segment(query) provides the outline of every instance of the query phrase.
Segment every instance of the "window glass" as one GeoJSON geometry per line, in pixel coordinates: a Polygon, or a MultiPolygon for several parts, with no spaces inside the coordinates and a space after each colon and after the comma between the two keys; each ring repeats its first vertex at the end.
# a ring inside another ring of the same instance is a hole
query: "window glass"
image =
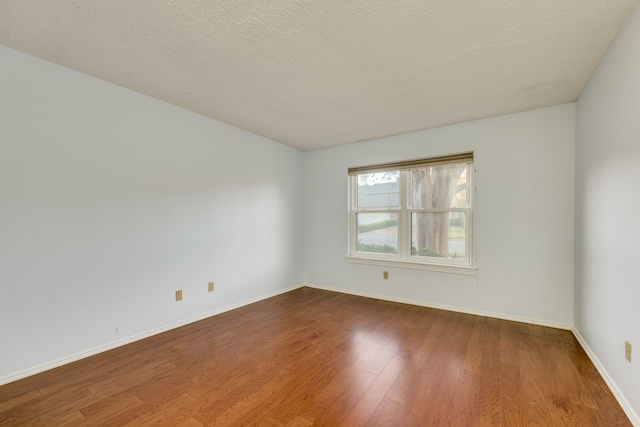
{"type": "Polygon", "coordinates": [[[466,248],[465,217],[465,213],[461,212],[444,212],[440,213],[412,213],[411,230],[412,228],[412,242],[411,255],[418,256],[433,257],[455,259],[465,258],[466,248]]]}
{"type": "Polygon", "coordinates": [[[361,252],[378,253],[396,254],[398,245],[398,217],[397,213],[358,213],[357,218],[358,229],[357,232],[357,250],[361,252]]]}
{"type": "Polygon", "coordinates": [[[400,203],[399,198],[399,171],[391,171],[387,172],[381,172],[357,175],[357,205],[358,209],[378,209],[399,208],[400,203]]]}
{"type": "Polygon", "coordinates": [[[467,208],[469,204],[466,188],[467,180],[467,170],[468,164],[437,165],[411,169],[411,207],[415,209],[467,208]]]}

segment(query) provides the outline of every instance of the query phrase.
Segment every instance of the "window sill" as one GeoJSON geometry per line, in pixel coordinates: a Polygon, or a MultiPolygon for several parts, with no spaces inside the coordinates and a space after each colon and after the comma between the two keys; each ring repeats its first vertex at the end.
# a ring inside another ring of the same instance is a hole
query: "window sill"
{"type": "Polygon", "coordinates": [[[419,263],[408,261],[394,260],[375,258],[369,258],[353,256],[345,256],[346,262],[359,264],[383,266],[431,271],[464,275],[476,275],[477,271],[477,267],[443,264],[433,264],[419,263]]]}

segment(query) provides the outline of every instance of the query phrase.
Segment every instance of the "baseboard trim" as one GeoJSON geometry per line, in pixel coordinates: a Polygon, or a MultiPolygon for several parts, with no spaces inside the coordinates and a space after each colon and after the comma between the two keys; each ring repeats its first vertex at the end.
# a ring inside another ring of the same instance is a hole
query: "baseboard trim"
{"type": "Polygon", "coordinates": [[[306,283],[303,286],[324,290],[381,300],[395,302],[462,313],[476,315],[549,327],[571,331],[594,365],[600,374],[634,427],[640,427],[640,418],[631,407],[624,396],[599,360],[583,338],[574,326],[528,318],[467,309],[415,300],[385,296],[376,294],[348,290],[306,283]]]}
{"type": "Polygon", "coordinates": [[[187,325],[232,310],[304,287],[308,287],[318,289],[387,301],[395,302],[474,315],[482,316],[567,330],[571,331],[611,390],[620,405],[634,427],[640,427],[640,418],[631,407],[624,396],[590,347],[575,327],[569,325],[521,317],[461,308],[459,307],[430,303],[422,301],[348,290],[306,283],[297,285],[247,300],[178,322],[158,328],[121,340],[85,351],[7,376],[0,378],[0,386],[80,360],[101,353],[187,325]]]}
{"type": "Polygon", "coordinates": [[[92,356],[101,353],[175,329],[229,311],[248,305],[307,286],[303,284],[299,284],[267,294],[209,312],[142,333],[114,342],[47,363],[7,376],[0,378],[0,386],[34,375],[92,356]]]}
{"type": "Polygon", "coordinates": [[[635,412],[617,386],[615,382],[608,373],[607,371],[576,328],[574,326],[571,331],[594,365],[600,374],[627,416],[634,427],[640,427],[640,417],[635,412]]]}
{"type": "Polygon", "coordinates": [[[573,329],[571,325],[523,317],[488,312],[479,310],[467,309],[459,307],[432,303],[423,301],[404,298],[391,297],[389,296],[330,287],[306,283],[304,286],[312,288],[347,294],[381,300],[425,307],[461,313],[493,318],[554,328],[558,329],[569,330],[573,329]]]}

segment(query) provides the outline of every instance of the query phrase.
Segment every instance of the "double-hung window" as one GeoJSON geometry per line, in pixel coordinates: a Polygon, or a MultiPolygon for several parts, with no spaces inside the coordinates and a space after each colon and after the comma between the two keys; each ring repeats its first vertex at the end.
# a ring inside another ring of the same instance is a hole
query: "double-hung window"
{"type": "Polygon", "coordinates": [[[473,152],[447,156],[360,167],[349,168],[349,261],[440,270],[472,274],[473,260],[472,252],[473,182],[473,152]]]}

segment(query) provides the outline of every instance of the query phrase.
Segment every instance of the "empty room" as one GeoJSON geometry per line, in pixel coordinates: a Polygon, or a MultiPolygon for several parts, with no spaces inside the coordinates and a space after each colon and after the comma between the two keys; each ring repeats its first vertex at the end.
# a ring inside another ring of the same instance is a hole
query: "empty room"
{"type": "Polygon", "coordinates": [[[640,229],[640,194],[635,186],[640,172],[640,12],[637,0],[457,1],[195,1],[0,0],[0,426],[211,426],[640,426],[640,229]]]}

